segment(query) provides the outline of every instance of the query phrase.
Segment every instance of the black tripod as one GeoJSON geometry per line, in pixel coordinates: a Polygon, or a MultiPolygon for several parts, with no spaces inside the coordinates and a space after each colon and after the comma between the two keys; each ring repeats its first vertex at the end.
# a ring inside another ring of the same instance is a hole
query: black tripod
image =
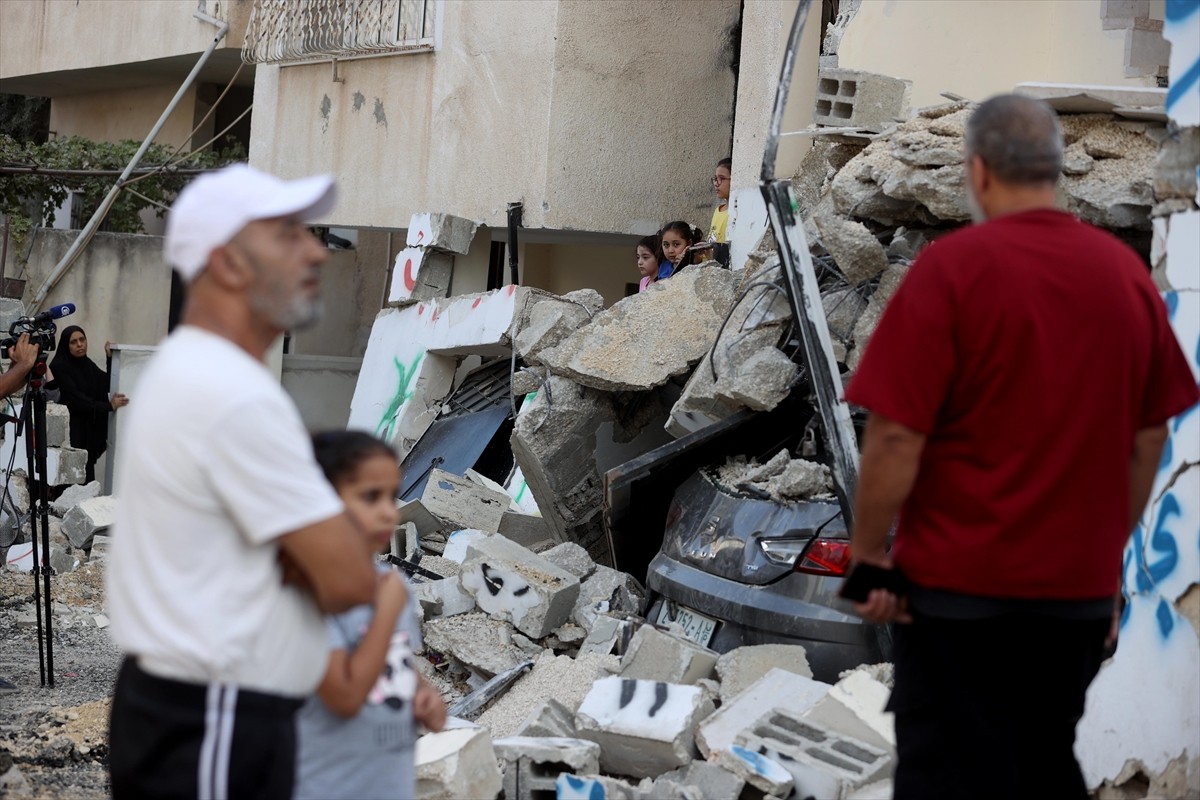
{"type": "Polygon", "coordinates": [[[39,350],[37,361],[29,373],[26,392],[17,429],[17,437],[23,428],[25,432],[28,482],[30,497],[30,525],[32,548],[35,605],[37,620],[41,686],[54,687],[51,586],[50,579],[53,570],[50,565],[49,530],[49,478],[47,466],[45,373],[47,368],[45,350],[39,350]],[[40,551],[38,537],[40,520],[41,538],[40,551]]]}

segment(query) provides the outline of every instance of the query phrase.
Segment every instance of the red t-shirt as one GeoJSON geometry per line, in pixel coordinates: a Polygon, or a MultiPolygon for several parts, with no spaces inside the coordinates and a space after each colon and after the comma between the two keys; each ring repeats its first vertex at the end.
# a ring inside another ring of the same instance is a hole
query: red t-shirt
{"type": "Polygon", "coordinates": [[[945,236],[924,250],[889,304],[847,392],[847,399],[928,436],[915,485],[902,509],[891,556],[910,578],[921,586],[990,597],[1079,600],[1109,597],[1118,589],[1121,554],[1129,533],[1129,468],[1135,431],[1162,423],[1196,403],[1200,393],[1168,321],[1164,304],[1140,257],[1114,237],[1053,209],[1010,215],[945,236]]]}

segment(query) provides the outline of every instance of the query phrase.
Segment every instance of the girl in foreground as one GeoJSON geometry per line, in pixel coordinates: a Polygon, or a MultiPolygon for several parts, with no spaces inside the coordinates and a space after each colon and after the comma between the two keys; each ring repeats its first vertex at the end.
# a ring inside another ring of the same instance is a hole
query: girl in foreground
{"type": "MultiPolygon", "coordinates": [[[[309,699],[297,715],[298,752],[295,798],[415,798],[415,745],[418,723],[435,732],[443,728],[447,713],[439,692],[424,680],[415,667],[412,654],[420,648],[420,630],[409,603],[406,581],[393,567],[380,566],[375,602],[328,618],[330,659],[316,696],[309,699]]],[[[390,446],[364,432],[336,431],[314,436],[315,458],[345,504],[346,510],[377,552],[387,547],[398,520],[396,501],[401,469],[390,446]]]]}

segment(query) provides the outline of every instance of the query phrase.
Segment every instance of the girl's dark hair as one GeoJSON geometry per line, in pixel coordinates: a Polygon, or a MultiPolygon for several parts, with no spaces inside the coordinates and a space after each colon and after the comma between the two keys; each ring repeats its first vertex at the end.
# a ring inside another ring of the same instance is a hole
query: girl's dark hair
{"type": "Polygon", "coordinates": [[[376,437],[361,431],[335,430],[316,433],[312,438],[313,449],[315,458],[329,482],[335,485],[352,476],[362,462],[373,456],[384,455],[396,460],[396,453],[389,445],[376,437]]]}
{"type": "Polygon", "coordinates": [[[695,244],[703,239],[704,235],[699,228],[696,228],[683,221],[677,220],[666,224],[659,232],[660,236],[670,232],[674,232],[680,235],[690,245],[695,244]]]}
{"type": "Polygon", "coordinates": [[[664,258],[661,249],[661,241],[659,236],[656,234],[642,237],[637,243],[635,247],[635,254],[638,247],[644,247],[650,251],[660,263],[664,258]]]}
{"type": "Polygon", "coordinates": [[[725,167],[731,170],[732,168],[732,159],[728,157],[722,159],[717,163],[716,167],[725,167]]]}

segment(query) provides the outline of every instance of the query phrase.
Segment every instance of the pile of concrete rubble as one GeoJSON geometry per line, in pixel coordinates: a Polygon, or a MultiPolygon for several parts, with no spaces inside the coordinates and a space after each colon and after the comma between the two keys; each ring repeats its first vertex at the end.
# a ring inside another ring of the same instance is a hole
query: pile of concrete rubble
{"type": "MultiPolygon", "coordinates": [[[[888,665],[859,668],[832,685],[813,680],[802,646],[768,645],[745,647],[720,655],[685,638],[678,629],[652,626],[639,616],[643,590],[635,578],[594,562],[579,544],[561,543],[535,553],[502,534],[463,530],[449,536],[443,555],[419,560],[425,571],[445,576],[414,574],[410,587],[424,629],[424,650],[417,667],[453,701],[451,725],[441,733],[424,735],[417,743],[418,796],[427,800],[467,797],[523,800],[554,795],[561,798],[717,798],[809,796],[855,798],[889,797],[895,753],[891,718],[883,712],[891,676],[888,665]]],[[[488,490],[480,483],[468,487],[437,474],[429,482],[454,485],[460,514],[473,505],[461,499],[488,490]]],[[[448,528],[478,522],[474,514],[443,520],[448,528]]],[[[429,504],[446,513],[433,492],[429,504]]]]}

